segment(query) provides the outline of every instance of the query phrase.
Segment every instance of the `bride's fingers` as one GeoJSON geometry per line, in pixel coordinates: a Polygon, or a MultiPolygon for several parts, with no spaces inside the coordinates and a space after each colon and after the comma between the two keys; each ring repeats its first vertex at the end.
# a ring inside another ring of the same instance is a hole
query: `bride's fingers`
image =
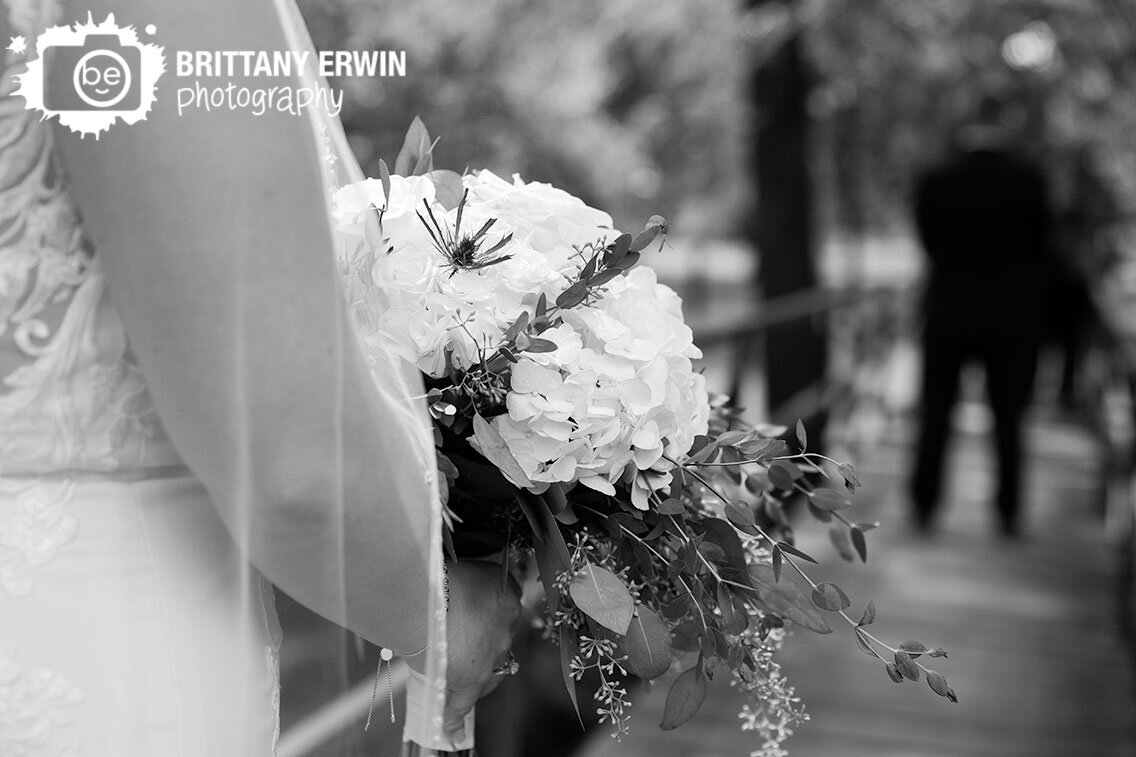
{"type": "Polygon", "coordinates": [[[465,737],[465,718],[473,709],[482,694],[481,688],[466,687],[465,688],[449,690],[444,715],[445,719],[444,726],[447,735],[453,742],[461,742],[465,737]]]}
{"type": "Polygon", "coordinates": [[[444,716],[444,725],[447,735],[455,742],[462,740],[465,734],[465,721],[466,715],[473,710],[478,701],[492,692],[500,685],[506,676],[496,671],[513,660],[511,653],[507,650],[500,658],[500,664],[494,668],[494,672],[488,677],[480,687],[474,686],[448,690],[444,716]]]}

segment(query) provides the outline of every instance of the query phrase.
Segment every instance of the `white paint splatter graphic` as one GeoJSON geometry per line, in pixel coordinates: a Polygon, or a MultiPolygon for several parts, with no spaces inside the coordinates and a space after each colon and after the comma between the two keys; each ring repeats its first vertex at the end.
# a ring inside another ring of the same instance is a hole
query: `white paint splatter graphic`
{"type": "Polygon", "coordinates": [[[153,44],[140,43],[134,27],[119,28],[112,13],[104,21],[96,24],[89,14],[87,23],[47,28],[36,40],[36,58],[28,62],[26,72],[18,78],[18,87],[14,94],[22,96],[28,109],[39,109],[45,119],[56,116],[62,124],[83,136],[90,134],[97,138],[119,119],[129,125],[145,119],[155,101],[157,81],[166,70],[163,47],[153,44]]]}

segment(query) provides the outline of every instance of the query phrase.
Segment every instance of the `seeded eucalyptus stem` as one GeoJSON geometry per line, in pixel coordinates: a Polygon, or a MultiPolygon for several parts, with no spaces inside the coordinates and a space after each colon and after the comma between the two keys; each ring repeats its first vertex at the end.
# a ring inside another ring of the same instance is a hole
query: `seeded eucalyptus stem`
{"type": "MultiPolygon", "coordinates": [[[[835,611],[854,631],[894,655],[901,650],[886,643],[867,630],[842,609],[835,611]]],[[[684,464],[664,455],[665,459],[687,472],[724,504],[732,503],[694,469],[701,464],[684,464]]],[[[796,573],[808,583],[812,589],[817,590],[819,585],[789,556],[783,553],[782,559],[790,565],[796,573]]],[[[724,582],[736,587],[752,591],[749,587],[721,578],[700,553],[699,556],[719,582],[724,582]]],[[[754,527],[760,537],[774,547],[778,542],[756,523],[754,527]]],[[[795,483],[795,488],[811,497],[813,491],[795,483]]],[[[848,526],[854,525],[837,512],[830,513],[848,526]]],[[[931,672],[913,657],[911,661],[925,673],[931,672]]],[[[804,456],[778,457],[774,460],[794,460],[804,456]]],[[[816,456],[832,462],[822,455],[816,456]]],[[[735,530],[740,530],[731,523],[735,530]]]]}

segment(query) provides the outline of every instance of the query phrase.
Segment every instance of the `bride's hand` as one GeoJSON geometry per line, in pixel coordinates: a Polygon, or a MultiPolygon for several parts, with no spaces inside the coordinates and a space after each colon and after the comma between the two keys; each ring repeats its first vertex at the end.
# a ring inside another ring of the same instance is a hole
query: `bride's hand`
{"type": "MultiPolygon", "coordinates": [[[[444,715],[446,732],[457,741],[462,737],[465,716],[472,710],[479,699],[492,691],[501,682],[501,676],[492,672],[505,661],[513,638],[514,628],[521,612],[519,587],[511,577],[502,591],[501,566],[492,563],[464,560],[448,566],[449,605],[447,615],[447,696],[444,715]]],[[[413,668],[417,660],[411,657],[408,662],[413,668]]]]}

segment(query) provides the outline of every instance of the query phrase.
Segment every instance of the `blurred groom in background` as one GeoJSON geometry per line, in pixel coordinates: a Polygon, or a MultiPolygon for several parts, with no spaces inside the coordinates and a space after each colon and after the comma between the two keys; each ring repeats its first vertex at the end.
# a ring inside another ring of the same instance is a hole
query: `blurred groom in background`
{"type": "Polygon", "coordinates": [[[1021,136],[1005,126],[1007,109],[999,99],[983,97],[975,120],[958,131],[951,157],[919,178],[916,191],[915,222],[929,264],[923,307],[924,324],[921,423],[913,482],[914,523],[922,533],[931,532],[940,500],[943,464],[963,367],[973,361],[984,368],[988,399],[992,410],[999,477],[996,496],[997,518],[1001,533],[1008,537],[1018,534],[1021,501],[1023,415],[1030,400],[1040,338],[1041,307],[1047,263],[1050,216],[1045,180],[1038,166],[1013,149],[1021,136]]]}

